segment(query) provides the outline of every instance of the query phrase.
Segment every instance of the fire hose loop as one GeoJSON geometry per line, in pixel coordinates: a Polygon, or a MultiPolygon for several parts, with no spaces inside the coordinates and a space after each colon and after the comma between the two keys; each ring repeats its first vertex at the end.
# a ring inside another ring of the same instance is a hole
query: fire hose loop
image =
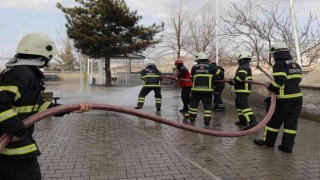
{"type": "MultiPolygon", "coordinates": [[[[271,101],[269,110],[266,115],[260,123],[256,126],[248,130],[231,132],[225,131],[219,131],[207,129],[196,127],[164,118],[151,114],[146,113],[139,110],[134,109],[125,107],[106,104],[88,103],[92,108],[94,110],[101,110],[117,112],[131,115],[147,119],[181,129],[189,131],[206,135],[224,137],[236,137],[248,135],[258,131],[266,125],[266,124],[271,118],[274,112],[276,104],[276,95],[273,93],[271,93],[271,101]]],[[[75,111],[80,109],[80,104],[72,104],[70,105],[63,105],[55,107],[33,115],[27,118],[23,121],[26,127],[29,127],[33,124],[45,118],[58,114],[62,113],[75,111]]],[[[11,135],[5,134],[0,137],[0,152],[6,147],[9,142],[11,142],[13,136],[11,135]]],[[[258,82],[252,81],[246,81],[255,84],[266,86],[266,84],[258,82]]],[[[161,76],[165,78],[177,80],[176,77],[168,76],[161,76]]],[[[228,82],[228,80],[219,80],[219,82],[228,82]]]]}

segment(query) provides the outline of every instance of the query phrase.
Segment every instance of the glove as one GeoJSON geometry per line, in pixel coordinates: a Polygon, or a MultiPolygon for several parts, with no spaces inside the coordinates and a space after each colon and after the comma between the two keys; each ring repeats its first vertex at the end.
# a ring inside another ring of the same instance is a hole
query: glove
{"type": "Polygon", "coordinates": [[[235,81],[234,83],[233,79],[229,79],[231,80],[227,83],[232,86],[235,85],[235,81]]]}

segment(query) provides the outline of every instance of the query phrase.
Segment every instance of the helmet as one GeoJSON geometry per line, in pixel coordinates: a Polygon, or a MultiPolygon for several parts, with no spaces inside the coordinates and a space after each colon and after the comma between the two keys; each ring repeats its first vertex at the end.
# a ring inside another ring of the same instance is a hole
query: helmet
{"type": "Polygon", "coordinates": [[[20,54],[38,55],[41,56],[45,57],[48,59],[52,59],[58,52],[54,42],[48,35],[41,33],[29,33],[22,38],[17,48],[16,52],[20,54]]]}
{"type": "Polygon", "coordinates": [[[287,45],[285,44],[287,43],[281,42],[278,42],[274,43],[271,47],[270,51],[272,52],[285,51],[289,51],[289,49],[287,45]]]}
{"type": "Polygon", "coordinates": [[[202,52],[201,52],[197,54],[196,57],[196,61],[201,60],[208,60],[208,55],[206,53],[202,52]]]}
{"type": "Polygon", "coordinates": [[[249,52],[246,51],[242,52],[238,55],[237,60],[239,61],[243,59],[251,59],[252,58],[252,54],[249,52]]]}
{"type": "Polygon", "coordinates": [[[183,64],[183,60],[179,58],[175,61],[175,64],[183,64]]]}
{"type": "Polygon", "coordinates": [[[149,68],[153,66],[154,67],[156,67],[156,64],[153,62],[149,62],[146,66],[146,68],[149,68]]]}

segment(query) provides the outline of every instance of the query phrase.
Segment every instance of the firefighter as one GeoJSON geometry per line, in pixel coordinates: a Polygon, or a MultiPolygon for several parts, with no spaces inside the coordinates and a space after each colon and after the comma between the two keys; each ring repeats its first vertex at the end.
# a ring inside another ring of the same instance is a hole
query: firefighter
{"type": "Polygon", "coordinates": [[[212,112],[211,113],[212,103],[212,94],[214,90],[213,87],[213,77],[214,75],[221,76],[222,73],[221,70],[214,66],[210,64],[210,61],[208,60],[208,56],[205,52],[201,52],[197,54],[196,59],[197,64],[192,67],[191,72],[191,78],[193,82],[189,106],[189,112],[185,114],[185,117],[190,118],[188,119],[192,122],[196,119],[199,103],[201,101],[203,105],[204,111],[204,123],[205,125],[209,125],[211,120],[212,112]]]}
{"type": "Polygon", "coordinates": [[[179,58],[175,61],[175,65],[177,69],[177,76],[179,85],[182,89],[181,90],[181,97],[183,104],[184,105],[182,109],[178,110],[183,113],[185,112],[188,112],[189,108],[190,96],[192,85],[191,76],[189,70],[184,66],[183,61],[183,60],[179,58]],[[179,79],[189,80],[191,81],[184,81],[179,79]]]}
{"type": "MultiPolygon", "coordinates": [[[[23,120],[36,113],[58,105],[50,102],[45,102],[40,93],[44,88],[43,82],[44,74],[38,69],[46,66],[49,61],[57,54],[57,50],[55,44],[46,34],[40,33],[30,33],[22,38],[18,46],[14,57],[6,63],[6,69],[1,73],[0,82],[0,137],[4,134],[13,135],[13,139],[0,154],[0,180],[41,180],[41,173],[39,164],[36,157],[40,155],[40,152],[33,137],[34,125],[28,128],[24,126],[23,120]]],[[[81,104],[81,108],[78,112],[82,112],[90,110],[89,104],[81,104]]]]}
{"type": "Polygon", "coordinates": [[[156,103],[155,103],[157,111],[160,111],[161,109],[161,103],[162,99],[161,92],[161,84],[162,78],[159,76],[161,76],[161,72],[157,69],[156,64],[152,62],[151,62],[146,65],[146,68],[141,71],[141,78],[144,82],[144,84],[139,94],[138,98],[138,102],[136,107],[134,108],[136,109],[140,109],[143,107],[145,100],[145,96],[146,96],[152,91],[154,91],[155,95],[155,99],[156,103]]]}
{"type": "Polygon", "coordinates": [[[269,92],[275,92],[277,101],[276,109],[270,121],[265,126],[263,139],[258,140],[254,140],[254,143],[260,146],[266,145],[268,147],[274,147],[280,127],[284,123],[283,129],[283,133],[281,145],[278,146],[278,149],[284,152],[288,153],[292,153],[292,151],[297,130],[298,119],[302,108],[303,98],[301,90],[300,85],[299,85],[302,79],[302,70],[299,64],[293,61],[289,50],[287,45],[283,42],[278,42],[273,44],[271,48],[271,52],[275,61],[273,68],[273,76],[274,80],[272,82],[268,87],[269,92]]]}
{"type": "Polygon", "coordinates": [[[257,125],[257,122],[254,114],[252,110],[249,105],[249,96],[251,92],[251,84],[247,82],[243,82],[245,81],[252,80],[252,74],[251,69],[249,64],[251,60],[252,56],[251,53],[247,52],[242,52],[237,58],[239,66],[236,71],[235,76],[234,78],[230,80],[229,84],[233,86],[234,86],[234,90],[236,95],[235,102],[235,106],[237,110],[238,114],[239,121],[234,123],[237,125],[242,126],[247,126],[247,127],[243,129],[246,130],[252,128],[257,125]]]}
{"type": "MultiPolygon", "coordinates": [[[[224,104],[223,103],[222,97],[222,93],[225,87],[225,83],[223,82],[217,82],[215,83],[214,84],[213,102],[213,105],[212,110],[217,112],[226,111],[226,108],[224,104]]],[[[217,65],[216,62],[211,62],[212,65],[217,67],[217,68],[221,70],[221,77],[214,75],[213,79],[216,80],[224,80],[224,69],[220,66],[217,65]]]]}

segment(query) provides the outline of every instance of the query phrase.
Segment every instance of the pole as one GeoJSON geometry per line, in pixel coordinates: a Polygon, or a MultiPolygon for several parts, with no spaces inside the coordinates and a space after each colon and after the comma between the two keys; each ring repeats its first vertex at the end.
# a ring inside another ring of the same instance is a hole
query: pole
{"type": "Polygon", "coordinates": [[[215,38],[216,40],[216,63],[218,67],[219,63],[219,44],[218,33],[219,35],[218,31],[219,15],[219,7],[218,7],[219,5],[218,0],[216,0],[216,34],[215,32],[216,36],[215,38]]]}
{"type": "Polygon", "coordinates": [[[296,22],[296,18],[294,8],[294,4],[293,0],[290,0],[290,6],[291,18],[293,29],[293,34],[295,42],[295,46],[297,59],[297,63],[301,66],[302,63],[301,60],[300,52],[299,43],[297,32],[296,22]]]}

